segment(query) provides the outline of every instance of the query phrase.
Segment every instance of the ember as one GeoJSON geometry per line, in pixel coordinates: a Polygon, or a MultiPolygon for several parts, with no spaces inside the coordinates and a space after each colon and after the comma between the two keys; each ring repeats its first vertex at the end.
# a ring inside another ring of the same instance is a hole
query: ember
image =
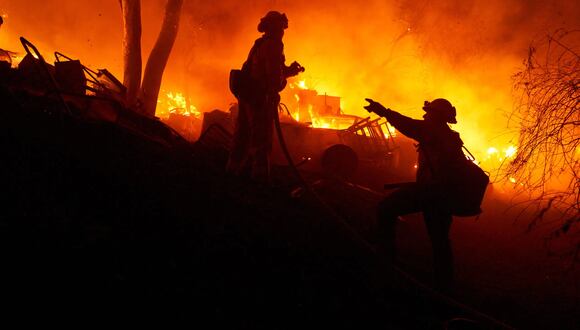
{"type": "Polygon", "coordinates": [[[515,155],[517,151],[517,147],[511,145],[501,150],[501,151],[494,147],[488,147],[486,157],[482,160],[492,163],[497,163],[492,166],[496,166],[507,160],[512,159],[515,155]]]}

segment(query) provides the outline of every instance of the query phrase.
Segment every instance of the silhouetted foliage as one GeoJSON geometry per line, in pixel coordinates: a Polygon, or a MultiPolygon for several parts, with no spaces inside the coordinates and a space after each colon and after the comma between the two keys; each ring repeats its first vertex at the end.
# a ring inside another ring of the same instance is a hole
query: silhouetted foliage
{"type": "MultiPolygon", "coordinates": [[[[524,61],[524,68],[514,75],[514,88],[518,98],[512,115],[519,120],[519,138],[517,155],[506,169],[507,175],[515,177],[523,190],[531,195],[530,206],[536,207],[535,217],[530,224],[530,228],[542,221],[548,211],[557,211],[560,217],[557,228],[553,233],[554,237],[564,234],[579,235],[578,226],[580,222],[580,112],[579,108],[580,92],[580,56],[578,50],[580,46],[580,30],[571,31],[559,30],[530,45],[528,56],[524,61]]],[[[577,261],[580,242],[577,242],[573,256],[577,261]]]]}

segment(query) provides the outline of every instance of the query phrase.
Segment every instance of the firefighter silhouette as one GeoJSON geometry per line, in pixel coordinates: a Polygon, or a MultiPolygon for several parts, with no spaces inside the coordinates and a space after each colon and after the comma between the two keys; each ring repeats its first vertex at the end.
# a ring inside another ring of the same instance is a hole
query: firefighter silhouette
{"type": "Polygon", "coordinates": [[[422,212],[433,251],[434,284],[439,290],[448,291],[452,289],[453,281],[453,256],[449,233],[452,220],[452,214],[446,184],[454,174],[454,164],[461,164],[466,160],[462,150],[463,144],[458,133],[449,128],[448,123],[456,123],[456,111],[449,101],[439,98],[431,102],[425,101],[423,108],[425,112],[422,120],[413,119],[387,108],[370,99],[366,99],[370,104],[364,108],[384,117],[401,133],[419,142],[418,147],[418,163],[416,177],[416,182],[403,185],[395,190],[380,202],[378,208],[378,217],[377,240],[379,248],[391,259],[395,259],[395,232],[397,220],[399,216],[413,213],[422,212]]]}
{"type": "Polygon", "coordinates": [[[238,114],[236,119],[232,147],[226,168],[228,172],[237,175],[249,174],[253,180],[265,183],[270,183],[270,156],[272,148],[273,126],[280,99],[279,92],[283,90],[286,85],[286,79],[305,70],[297,62],[293,62],[290,66],[286,66],[282,40],[285,30],[288,26],[288,21],[286,15],[276,11],[270,11],[259,21],[258,30],[264,34],[255,42],[242,69],[249,77],[248,81],[244,87],[245,92],[238,96],[238,114]]]}

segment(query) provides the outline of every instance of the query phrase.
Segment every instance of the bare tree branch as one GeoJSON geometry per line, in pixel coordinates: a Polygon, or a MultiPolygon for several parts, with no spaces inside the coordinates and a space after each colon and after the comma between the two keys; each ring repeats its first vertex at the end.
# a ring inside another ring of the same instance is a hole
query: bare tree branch
{"type": "Polygon", "coordinates": [[[555,231],[558,235],[569,233],[580,224],[580,105],[580,57],[577,50],[580,46],[580,31],[569,31],[559,30],[540,41],[531,45],[523,69],[514,75],[514,89],[518,97],[512,118],[518,118],[520,130],[517,155],[505,169],[505,174],[517,179],[524,191],[530,194],[530,202],[536,204],[538,208],[536,215],[529,225],[530,229],[542,221],[548,211],[557,211],[560,215],[560,221],[555,231]]]}

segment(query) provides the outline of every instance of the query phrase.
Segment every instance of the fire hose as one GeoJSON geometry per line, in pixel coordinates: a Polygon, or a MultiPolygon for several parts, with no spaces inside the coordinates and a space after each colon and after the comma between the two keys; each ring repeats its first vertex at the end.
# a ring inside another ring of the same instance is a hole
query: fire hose
{"type": "MultiPolygon", "coordinates": [[[[274,116],[275,126],[280,146],[285,157],[292,172],[304,190],[310,194],[331,216],[342,227],[351,235],[353,239],[373,255],[379,256],[377,249],[348,224],[348,222],[323,200],[305,180],[298,170],[289,152],[285,142],[279,119],[279,113],[284,111],[288,112],[287,106],[279,102],[277,114],[274,116]]],[[[475,318],[491,323],[495,327],[506,329],[514,329],[513,327],[482,312],[476,310],[432,288],[414,277],[396,265],[388,264],[394,271],[413,284],[424,292],[442,302],[466,312],[475,318]]]]}

